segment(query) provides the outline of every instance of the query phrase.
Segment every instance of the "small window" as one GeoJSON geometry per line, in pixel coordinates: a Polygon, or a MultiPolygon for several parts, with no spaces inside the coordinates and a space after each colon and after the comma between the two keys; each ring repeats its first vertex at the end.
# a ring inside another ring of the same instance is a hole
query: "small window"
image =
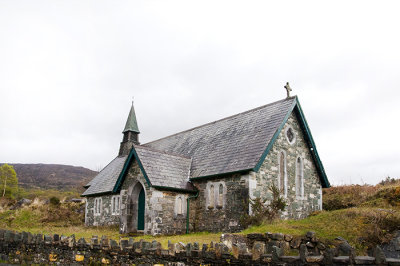
{"type": "Polygon", "coordinates": [[[111,211],[113,215],[119,215],[120,213],[120,196],[113,196],[111,202],[111,211]]]}
{"type": "Polygon", "coordinates": [[[177,213],[178,215],[182,215],[183,213],[183,202],[182,197],[179,196],[177,199],[177,213]]]}
{"type": "Polygon", "coordinates": [[[94,202],[94,214],[96,215],[100,215],[102,210],[102,198],[96,198],[94,202]]]}
{"type": "Polygon", "coordinates": [[[224,187],[223,189],[223,184],[221,184],[219,185],[218,202],[218,207],[222,207],[223,205],[223,193],[224,187]]]}
{"type": "Polygon", "coordinates": [[[209,206],[207,206],[211,209],[214,208],[215,196],[214,185],[211,185],[209,189],[209,206]]]}
{"type": "Polygon", "coordinates": [[[296,163],[296,196],[299,197],[303,197],[304,195],[304,177],[303,160],[299,157],[298,156],[296,163]]]}
{"type": "Polygon", "coordinates": [[[296,137],[294,129],[290,126],[286,129],[285,135],[286,135],[287,142],[288,141],[290,145],[291,143],[291,145],[295,143],[296,139],[296,137]]]}

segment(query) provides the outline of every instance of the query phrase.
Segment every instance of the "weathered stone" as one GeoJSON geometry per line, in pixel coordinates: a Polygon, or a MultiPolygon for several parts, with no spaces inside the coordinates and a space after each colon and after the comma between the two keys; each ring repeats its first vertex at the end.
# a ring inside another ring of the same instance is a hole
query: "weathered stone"
{"type": "Polygon", "coordinates": [[[265,244],[262,242],[257,241],[253,244],[252,255],[253,255],[252,258],[253,260],[257,260],[259,259],[261,255],[265,253],[265,244]]]}
{"type": "Polygon", "coordinates": [[[336,251],[335,249],[328,248],[324,251],[323,256],[324,254],[324,265],[332,265],[333,263],[333,259],[335,255],[336,251]]]}
{"type": "Polygon", "coordinates": [[[281,233],[273,233],[271,237],[272,241],[273,240],[281,241],[284,240],[284,235],[281,233]]]}
{"type": "Polygon", "coordinates": [[[387,264],[391,266],[400,266],[400,259],[391,258],[387,258],[387,264]]]}
{"type": "Polygon", "coordinates": [[[109,241],[110,248],[114,250],[119,248],[119,246],[117,242],[115,240],[111,239],[109,241]]]}
{"type": "Polygon", "coordinates": [[[306,234],[306,238],[310,240],[315,237],[316,233],[313,231],[308,231],[306,234]]]}
{"type": "Polygon", "coordinates": [[[334,257],[332,261],[334,262],[332,263],[348,264],[350,260],[349,261],[349,256],[336,256],[338,257],[334,257]]]}
{"type": "Polygon", "coordinates": [[[308,256],[308,252],[307,247],[305,244],[302,244],[301,243],[299,252],[300,260],[303,263],[307,262],[306,261],[306,257],[308,256]]]}
{"type": "Polygon", "coordinates": [[[351,253],[352,248],[348,242],[346,241],[342,241],[344,242],[341,242],[337,248],[339,256],[349,256],[351,253]]]}
{"type": "Polygon", "coordinates": [[[354,261],[356,265],[376,265],[375,263],[375,259],[374,257],[364,256],[356,256],[355,258],[354,256],[354,261]]]}
{"type": "Polygon", "coordinates": [[[52,238],[52,237],[48,235],[44,235],[44,240],[45,244],[49,245],[52,244],[53,239],[52,238]]]}
{"type": "Polygon", "coordinates": [[[375,260],[377,265],[386,264],[386,257],[384,253],[380,247],[378,246],[376,246],[374,250],[374,254],[375,260]]]}
{"type": "Polygon", "coordinates": [[[309,248],[314,248],[315,247],[314,243],[310,242],[306,242],[306,246],[309,248]]]}
{"type": "Polygon", "coordinates": [[[307,263],[321,263],[324,259],[325,258],[321,255],[317,256],[307,256],[305,259],[307,263]]]}
{"type": "Polygon", "coordinates": [[[272,248],[272,261],[275,262],[279,261],[281,256],[285,255],[283,254],[283,250],[278,247],[274,246],[272,248]]]}
{"type": "Polygon", "coordinates": [[[124,249],[128,248],[129,244],[128,246],[128,240],[124,239],[121,239],[120,242],[120,246],[121,250],[126,250],[124,249]]]}
{"type": "Polygon", "coordinates": [[[292,235],[285,235],[284,238],[284,240],[288,242],[292,241],[293,237],[292,235]]]}
{"type": "Polygon", "coordinates": [[[319,250],[325,250],[326,248],[324,244],[320,242],[318,242],[317,247],[319,250]]]}
{"type": "Polygon", "coordinates": [[[302,239],[298,237],[294,237],[290,243],[290,246],[295,249],[298,249],[300,246],[302,242],[302,239]]]}

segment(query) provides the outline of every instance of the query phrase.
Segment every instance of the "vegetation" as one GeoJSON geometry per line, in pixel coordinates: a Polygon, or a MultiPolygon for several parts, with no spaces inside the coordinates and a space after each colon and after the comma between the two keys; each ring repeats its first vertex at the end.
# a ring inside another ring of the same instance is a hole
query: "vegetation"
{"type": "MultiPolygon", "coordinates": [[[[376,186],[364,185],[357,185],[333,187],[324,190],[324,205],[325,211],[315,212],[306,219],[298,220],[280,220],[274,219],[284,203],[278,192],[271,188],[274,195],[270,205],[264,206],[262,199],[254,200],[252,206],[254,215],[248,218],[254,225],[239,234],[275,232],[280,232],[297,236],[302,236],[309,231],[316,231],[317,237],[329,243],[334,243],[336,237],[340,236],[348,240],[350,244],[356,248],[359,254],[365,254],[366,249],[380,243],[390,240],[394,231],[400,230],[400,180],[391,181],[382,183],[376,186]]],[[[99,236],[106,235],[111,238],[116,239],[129,236],[119,234],[118,226],[104,227],[84,227],[84,203],[77,203],[65,202],[66,198],[75,197],[78,192],[59,192],[55,190],[37,190],[38,196],[29,206],[25,206],[12,210],[8,207],[15,205],[16,199],[0,198],[0,220],[0,228],[22,231],[28,231],[32,233],[74,235],[78,238],[83,237],[88,239],[95,235],[99,236]]],[[[149,241],[156,240],[162,243],[163,247],[167,247],[168,240],[175,242],[192,242],[207,243],[219,241],[221,233],[210,233],[204,232],[175,236],[165,236],[155,237],[146,235],[137,237],[149,241]]],[[[29,194],[33,196],[36,192],[32,190],[22,190],[25,196],[29,194]]]]}
{"type": "Polygon", "coordinates": [[[16,174],[16,173],[13,167],[7,164],[3,164],[0,168],[0,186],[2,197],[14,198],[18,191],[18,180],[16,174]]]}
{"type": "MultiPolygon", "coordinates": [[[[286,206],[285,200],[281,197],[279,189],[274,185],[270,185],[269,189],[272,193],[272,200],[270,204],[266,204],[267,199],[262,199],[258,197],[254,199],[250,199],[250,204],[252,212],[250,215],[246,213],[241,217],[240,221],[242,225],[246,228],[251,225],[255,225],[257,226],[263,224],[261,223],[266,223],[274,221],[278,217],[280,212],[284,210],[286,206]]],[[[245,203],[246,205],[249,203],[245,203]]]]}

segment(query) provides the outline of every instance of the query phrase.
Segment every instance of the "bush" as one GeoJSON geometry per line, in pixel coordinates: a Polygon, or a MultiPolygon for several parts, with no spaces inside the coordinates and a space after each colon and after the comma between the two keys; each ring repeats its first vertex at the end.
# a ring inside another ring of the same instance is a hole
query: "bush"
{"type": "MultiPolygon", "coordinates": [[[[257,226],[262,224],[264,222],[270,222],[278,218],[279,213],[284,210],[287,205],[284,199],[280,195],[280,191],[275,185],[271,185],[268,190],[271,190],[273,198],[270,204],[265,205],[267,199],[262,199],[259,197],[255,198],[254,200],[250,199],[250,204],[252,212],[251,216],[247,213],[241,216],[240,221],[243,226],[247,228],[248,226],[253,225],[257,226]]],[[[246,202],[246,206],[248,206],[248,202],[246,202]]]]}
{"type": "Polygon", "coordinates": [[[56,197],[54,197],[54,196],[49,199],[51,205],[58,206],[60,203],[60,199],[56,197]]]}

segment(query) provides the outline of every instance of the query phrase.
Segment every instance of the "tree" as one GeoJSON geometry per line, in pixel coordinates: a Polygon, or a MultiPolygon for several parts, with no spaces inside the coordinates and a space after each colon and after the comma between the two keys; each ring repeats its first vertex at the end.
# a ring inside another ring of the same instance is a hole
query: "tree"
{"type": "Polygon", "coordinates": [[[3,199],[6,195],[7,196],[12,198],[16,193],[18,189],[18,181],[16,173],[13,167],[7,164],[3,164],[0,168],[0,187],[3,199]]]}

